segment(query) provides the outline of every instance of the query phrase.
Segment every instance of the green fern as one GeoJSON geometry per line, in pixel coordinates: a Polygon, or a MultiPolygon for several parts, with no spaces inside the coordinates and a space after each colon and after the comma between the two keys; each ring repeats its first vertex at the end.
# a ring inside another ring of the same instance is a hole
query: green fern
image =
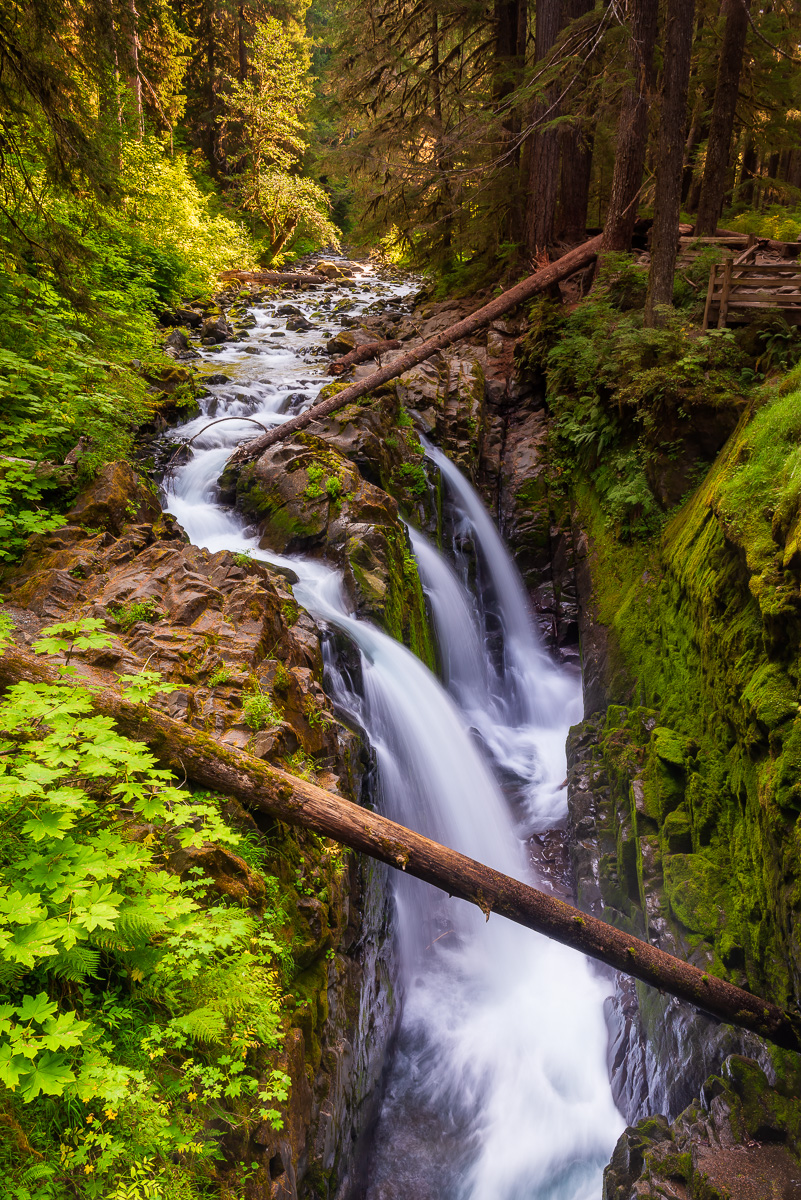
{"type": "Polygon", "coordinates": [[[58,955],[49,960],[48,969],[56,976],[70,982],[79,982],[88,976],[94,976],[100,961],[100,951],[86,947],[76,946],[69,949],[62,949],[58,955]]]}
{"type": "Polygon", "coordinates": [[[223,1014],[218,1010],[210,1006],[202,1006],[183,1016],[174,1019],[173,1025],[188,1036],[193,1041],[204,1044],[219,1043],[225,1028],[225,1020],[223,1014]]]}

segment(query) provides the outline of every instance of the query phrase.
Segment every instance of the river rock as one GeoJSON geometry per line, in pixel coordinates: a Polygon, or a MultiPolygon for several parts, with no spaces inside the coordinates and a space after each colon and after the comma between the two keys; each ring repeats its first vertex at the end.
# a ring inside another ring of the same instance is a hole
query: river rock
{"type": "Polygon", "coordinates": [[[313,322],[308,321],[303,315],[291,316],[287,321],[286,326],[287,331],[298,331],[302,332],[310,330],[314,328],[313,322]]]}
{"type": "Polygon", "coordinates": [[[201,339],[204,343],[215,344],[219,344],[224,342],[232,336],[232,331],[230,326],[223,315],[207,317],[203,322],[201,330],[201,339]]]}
{"type": "Polygon", "coordinates": [[[368,344],[375,340],[375,337],[361,330],[352,329],[348,330],[343,329],[326,343],[326,352],[333,355],[344,355],[362,345],[368,344]]]}
{"type": "Polygon", "coordinates": [[[801,1200],[801,1102],[794,1093],[798,1080],[786,1081],[781,1089],[772,1087],[758,1064],[743,1056],[729,1056],[718,1073],[705,1081],[699,1097],[669,1125],[664,1117],[647,1118],[624,1130],[604,1174],[602,1200],[664,1200],[669,1197],[684,1200],[767,1200],[771,1196],[787,1200],[801,1200]]]}
{"type": "Polygon", "coordinates": [[[361,612],[382,624],[390,632],[433,662],[421,588],[395,498],[367,480],[343,454],[308,430],[289,442],[272,446],[254,463],[245,465],[236,475],[235,494],[237,508],[260,526],[262,545],[280,553],[317,554],[343,568],[346,585],[361,612]]]}

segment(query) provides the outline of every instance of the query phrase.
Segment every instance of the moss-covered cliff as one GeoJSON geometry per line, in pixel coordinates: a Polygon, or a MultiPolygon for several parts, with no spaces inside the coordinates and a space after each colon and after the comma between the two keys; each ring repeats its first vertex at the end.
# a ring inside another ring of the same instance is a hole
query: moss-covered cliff
{"type": "Polygon", "coordinates": [[[600,736],[606,759],[628,774],[632,847],[625,851],[646,925],[661,917],[677,923],[690,948],[710,958],[712,969],[786,1004],[798,997],[801,965],[795,922],[801,899],[798,816],[801,811],[801,723],[798,700],[801,559],[796,538],[801,480],[797,480],[801,398],[790,380],[776,391],[759,394],[753,414],[746,415],[702,484],[655,539],[641,548],[621,547],[607,531],[588,491],[578,492],[580,518],[591,533],[594,616],[609,628],[610,693],[653,710],[650,714],[610,709],[600,736]],[[660,881],[658,906],[648,904],[648,879],[660,881]]]}

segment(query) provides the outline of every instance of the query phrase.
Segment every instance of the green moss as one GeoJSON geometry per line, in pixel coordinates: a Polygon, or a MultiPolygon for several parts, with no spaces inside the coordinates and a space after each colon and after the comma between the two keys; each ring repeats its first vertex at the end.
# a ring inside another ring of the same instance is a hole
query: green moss
{"type": "Polygon", "coordinates": [[[718,863],[701,853],[693,854],[666,854],[663,859],[665,888],[673,913],[687,930],[714,938],[725,922],[725,907],[720,900],[725,899],[724,882],[718,863]]]}
{"type": "Polygon", "coordinates": [[[784,670],[774,663],[764,663],[755,671],[742,694],[742,700],[758,721],[769,729],[775,728],[798,713],[799,708],[795,689],[784,670]]]}

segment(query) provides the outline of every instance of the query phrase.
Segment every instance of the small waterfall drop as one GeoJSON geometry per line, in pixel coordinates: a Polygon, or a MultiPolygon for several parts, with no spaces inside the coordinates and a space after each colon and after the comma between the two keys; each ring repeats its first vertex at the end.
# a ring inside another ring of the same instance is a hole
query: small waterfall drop
{"type": "MultiPolygon", "coordinates": [[[[378,1126],[366,1195],[371,1200],[599,1200],[602,1170],[623,1124],[612,1101],[608,1078],[603,1001],[611,988],[581,956],[494,915],[487,923],[480,911],[399,873],[394,886],[406,998],[397,1049],[378,1126]]],[[[215,481],[232,446],[253,430],[233,423],[215,427],[196,443],[196,457],[176,472],[168,504],[194,543],[214,550],[242,551],[296,571],[295,597],[314,617],[345,632],[361,653],[361,695],[333,660],[328,664],[327,685],[339,704],[364,729],[376,755],[380,807],[388,816],[518,878],[537,882],[521,833],[549,827],[564,818],[564,743],[568,725],[581,714],[577,681],[553,665],[537,641],[521,581],[493,523],[468,483],[440,452],[429,448],[454,499],[456,518],[476,547],[485,595],[472,596],[451,566],[421,534],[410,534],[425,588],[429,596],[443,667],[444,687],[411,653],[374,626],[351,615],[338,574],[320,563],[268,554],[216,500],[215,481]],[[512,776],[525,796],[524,815],[512,810],[500,782],[512,776]],[[487,642],[490,609],[501,624],[502,654],[494,659],[487,642]]],[[[249,410],[278,419],[293,382],[287,378],[265,395],[254,388],[249,410]]]]}

